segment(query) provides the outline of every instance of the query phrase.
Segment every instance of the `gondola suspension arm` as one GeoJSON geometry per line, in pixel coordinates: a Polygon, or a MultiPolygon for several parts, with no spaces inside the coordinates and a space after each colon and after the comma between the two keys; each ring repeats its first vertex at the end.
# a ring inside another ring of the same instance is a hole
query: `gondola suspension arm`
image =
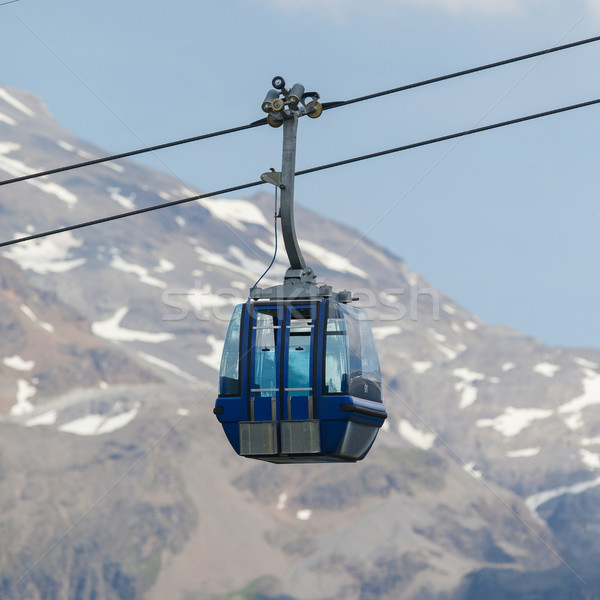
{"type": "Polygon", "coordinates": [[[286,90],[284,78],[277,76],[272,81],[273,89],[268,92],[262,105],[263,111],[268,113],[267,122],[273,127],[283,127],[282,169],[280,173],[269,172],[261,175],[262,180],[276,185],[281,189],[280,208],[281,227],[284,243],[290,266],[285,275],[285,281],[293,280],[303,284],[314,283],[316,276],[311,268],[307,266],[301,251],[295,230],[294,213],[294,187],[296,146],[298,119],[305,114],[314,119],[321,115],[322,109],[317,92],[306,92],[303,85],[298,83],[286,90]]]}

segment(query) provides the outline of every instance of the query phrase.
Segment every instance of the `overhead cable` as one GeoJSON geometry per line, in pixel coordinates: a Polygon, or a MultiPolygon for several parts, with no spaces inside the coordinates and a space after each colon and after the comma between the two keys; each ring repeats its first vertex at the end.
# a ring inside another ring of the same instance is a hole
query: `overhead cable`
{"type": "MultiPolygon", "coordinates": [[[[322,104],[324,110],[333,109],[420,87],[518,62],[595,42],[600,40],[600,35],[585,39],[495,62],[397,87],[343,101],[326,102],[322,104]]],[[[248,124],[205,134],[107,156],[16,177],[0,181],[0,186],[24,181],[94,165],[121,159],[185,144],[200,141],[266,125],[268,120],[264,118],[248,124]]]]}
{"type": "Polygon", "coordinates": [[[595,42],[600,40],[600,36],[593,37],[538,51],[468,69],[432,78],[390,89],[351,99],[345,101],[329,102],[322,103],[323,110],[326,110],[361,102],[388,95],[412,89],[479,72],[514,63],[541,56],[562,51],[579,46],[595,42]]]}
{"type": "Polygon", "coordinates": [[[1,186],[33,179],[67,171],[133,156],[194,142],[225,135],[261,126],[267,124],[267,119],[262,119],[249,124],[187,138],[121,153],[89,160],[43,171],[37,172],[0,181],[1,186]]]}
{"type": "Polygon", "coordinates": [[[22,237],[0,243],[0,247],[13,245],[61,233],[125,218],[170,207],[202,199],[225,194],[250,188],[264,184],[262,180],[227,188],[206,194],[202,194],[178,200],[142,208],[122,213],[115,214],[108,216],[43,232],[22,237]]]}
{"type": "MultiPolygon", "coordinates": [[[[593,100],[546,111],[455,133],[397,147],[302,170],[295,172],[296,176],[304,175],[370,159],[404,151],[478,133],[579,109],[600,104],[600,98],[593,100]]],[[[6,241],[0,243],[0,247],[10,246],[61,233],[121,219],[182,204],[263,185],[264,181],[260,180],[211,192],[130,211],[43,232],[6,241]]]]}
{"type": "Polygon", "coordinates": [[[297,176],[311,173],[387,155],[441,142],[474,134],[545,117],[594,105],[600,103],[600,98],[593,100],[546,111],[501,122],[471,129],[401,146],[327,164],[311,168],[296,172],[297,176]]]}

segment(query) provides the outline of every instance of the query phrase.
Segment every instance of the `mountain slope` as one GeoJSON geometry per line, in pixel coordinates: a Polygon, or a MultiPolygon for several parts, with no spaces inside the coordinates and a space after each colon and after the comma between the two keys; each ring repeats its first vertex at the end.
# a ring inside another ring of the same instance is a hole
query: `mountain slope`
{"type": "MultiPolygon", "coordinates": [[[[504,590],[542,589],[548,598],[565,596],[561,584],[580,590],[579,577],[593,574],[600,550],[592,509],[600,497],[599,350],[550,348],[509,328],[488,326],[412,271],[399,259],[352,230],[297,207],[296,222],[306,260],[327,284],[352,290],[369,312],[381,355],[388,420],[368,458],[358,465],[289,466],[257,465],[233,454],[212,414],[221,344],[233,305],[242,300],[271,259],[274,244],[271,194],[267,191],[247,200],[211,199],[0,249],[1,294],[6,308],[2,316],[0,421],[1,594],[2,598],[208,598],[236,592],[244,598],[470,598],[502,584],[504,590]]],[[[193,195],[182,182],[126,160],[0,188],[3,239],[193,195]]],[[[38,98],[5,87],[0,100],[0,174],[5,178],[105,154],[75,137],[54,122],[38,98]]],[[[281,254],[266,281],[278,282],[287,266],[281,254]]]]}

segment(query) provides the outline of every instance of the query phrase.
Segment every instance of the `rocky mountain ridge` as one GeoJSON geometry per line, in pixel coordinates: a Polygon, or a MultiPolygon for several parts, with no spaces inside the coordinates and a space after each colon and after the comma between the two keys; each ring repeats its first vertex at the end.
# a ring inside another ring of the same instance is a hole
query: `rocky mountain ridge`
{"type": "MultiPolygon", "coordinates": [[[[352,230],[297,207],[296,219],[304,254],[319,276],[337,289],[350,288],[370,314],[382,361],[386,409],[390,416],[369,457],[357,465],[297,466],[256,465],[233,454],[212,415],[220,350],[230,312],[264,270],[273,253],[272,198],[268,192],[249,199],[218,198],[0,249],[0,291],[5,308],[1,318],[0,395],[0,598],[171,598],[186,600],[225,597],[299,599],[469,599],[503,589],[506,598],[529,590],[545,598],[600,598],[595,572],[599,552],[594,509],[600,500],[600,350],[554,348],[504,327],[488,326],[412,271],[399,259],[352,230]]],[[[193,195],[184,183],[126,160],[0,188],[2,240],[193,195]]],[[[0,97],[0,175],[5,178],[106,154],[61,128],[35,96],[2,86],[0,97]]],[[[276,283],[287,266],[281,254],[267,280],[276,283]]]]}

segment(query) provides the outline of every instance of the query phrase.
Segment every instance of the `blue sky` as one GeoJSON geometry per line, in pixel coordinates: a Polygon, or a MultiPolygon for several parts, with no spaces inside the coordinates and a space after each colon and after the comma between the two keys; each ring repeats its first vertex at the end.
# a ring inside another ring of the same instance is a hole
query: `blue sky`
{"type": "MultiPolygon", "coordinates": [[[[279,0],[140,1],[91,3],[20,0],[0,7],[1,83],[40,94],[57,120],[77,135],[113,153],[248,123],[263,116],[259,107],[274,74],[320,92],[323,101],[341,100],[600,34],[600,0],[308,0],[296,3],[279,0]]],[[[600,346],[600,282],[597,277],[600,251],[597,165],[600,107],[591,108],[299,178],[296,184],[296,202],[348,224],[405,259],[408,266],[489,323],[506,324],[553,345],[600,346]]],[[[320,119],[300,121],[297,165],[300,169],[599,97],[600,42],[550,56],[324,113],[320,119]]],[[[280,165],[281,130],[261,128],[139,159],[205,191],[256,180],[261,172],[280,165]]]]}

